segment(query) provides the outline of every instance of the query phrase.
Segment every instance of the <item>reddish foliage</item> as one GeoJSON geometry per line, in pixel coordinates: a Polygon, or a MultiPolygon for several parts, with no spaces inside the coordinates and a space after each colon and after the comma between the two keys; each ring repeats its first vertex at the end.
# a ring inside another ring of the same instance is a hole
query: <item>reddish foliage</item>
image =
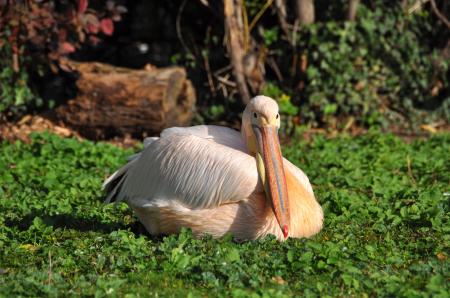
{"type": "Polygon", "coordinates": [[[108,18],[104,19],[102,19],[100,23],[101,29],[104,34],[110,36],[113,34],[114,29],[114,25],[112,20],[108,18]]]}
{"type": "Polygon", "coordinates": [[[88,6],[88,0],[79,0],[78,3],[78,14],[83,14],[86,10],[88,6]]]}
{"type": "Polygon", "coordinates": [[[62,54],[68,54],[76,51],[75,47],[70,43],[68,42],[62,42],[64,43],[60,43],[59,53],[60,52],[62,54]]]}
{"type": "Polygon", "coordinates": [[[97,35],[101,33],[110,37],[114,31],[114,21],[120,21],[122,13],[126,13],[126,8],[117,5],[111,0],[107,1],[102,11],[89,8],[89,0],[60,0],[56,6],[55,0],[49,1],[29,0],[27,1],[12,1],[0,11],[0,41],[8,41],[12,48],[13,56],[28,55],[32,52],[27,50],[33,48],[33,55],[38,55],[41,60],[58,60],[62,57],[74,52],[85,42],[89,42],[95,45],[102,41],[97,35]]]}

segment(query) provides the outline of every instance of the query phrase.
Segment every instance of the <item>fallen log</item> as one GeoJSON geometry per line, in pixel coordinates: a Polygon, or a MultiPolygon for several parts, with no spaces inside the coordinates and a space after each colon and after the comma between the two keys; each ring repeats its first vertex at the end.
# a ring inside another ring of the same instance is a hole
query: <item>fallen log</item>
{"type": "Polygon", "coordinates": [[[76,82],[78,93],[76,98],[69,101],[56,109],[56,116],[65,123],[74,128],[87,137],[98,138],[105,138],[117,135],[131,134],[138,137],[155,134],[167,127],[188,125],[192,117],[196,99],[195,91],[191,83],[187,78],[185,68],[177,67],[171,67],[158,69],[150,67],[142,70],[136,70],[118,67],[100,63],[82,63],[70,61],[64,61],[64,68],[77,72],[80,76],[76,82]]]}

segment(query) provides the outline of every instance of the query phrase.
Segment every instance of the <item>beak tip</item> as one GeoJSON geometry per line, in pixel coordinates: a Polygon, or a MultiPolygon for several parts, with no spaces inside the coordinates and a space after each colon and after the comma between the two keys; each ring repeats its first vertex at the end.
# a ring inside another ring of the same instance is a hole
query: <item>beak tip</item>
{"type": "Polygon", "coordinates": [[[288,232],[289,234],[288,230],[288,226],[286,225],[284,225],[282,229],[283,234],[285,238],[288,238],[288,232]]]}

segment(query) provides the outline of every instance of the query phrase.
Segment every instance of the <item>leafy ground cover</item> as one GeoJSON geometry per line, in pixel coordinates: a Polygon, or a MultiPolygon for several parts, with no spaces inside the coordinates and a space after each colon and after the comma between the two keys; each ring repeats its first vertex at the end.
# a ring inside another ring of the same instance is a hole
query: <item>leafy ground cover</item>
{"type": "Polygon", "coordinates": [[[354,138],[343,136],[332,139],[318,136],[308,143],[294,140],[284,151],[285,155],[306,171],[325,212],[324,231],[310,239],[291,239],[281,244],[269,237],[260,241],[237,243],[230,237],[218,240],[193,238],[187,230],[176,236],[152,237],[144,233],[126,205],[102,205],[101,181],[122,163],[133,150],[123,150],[108,144],[85,142],[44,134],[34,135],[31,143],[0,144],[0,296],[66,296],[70,295],[121,296],[184,296],[280,297],[296,295],[313,296],[348,296],[449,297],[449,220],[450,134],[442,134],[407,144],[395,136],[371,132],[365,136],[354,138]]]}

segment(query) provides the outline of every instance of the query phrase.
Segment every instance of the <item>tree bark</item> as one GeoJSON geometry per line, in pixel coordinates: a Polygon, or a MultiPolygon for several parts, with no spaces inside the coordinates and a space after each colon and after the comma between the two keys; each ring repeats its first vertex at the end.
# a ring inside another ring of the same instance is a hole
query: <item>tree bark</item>
{"type": "Polygon", "coordinates": [[[100,138],[118,134],[130,134],[140,136],[144,134],[157,134],[166,127],[188,125],[192,117],[196,98],[194,89],[190,81],[186,77],[186,71],[180,67],[172,67],[159,69],[137,70],[116,67],[100,63],[79,63],[71,61],[67,63],[71,69],[77,72],[80,76],[76,83],[79,90],[77,97],[56,109],[57,117],[70,126],[74,127],[86,136],[100,138]]]}
{"type": "Polygon", "coordinates": [[[358,0],[349,0],[349,7],[348,11],[347,18],[349,21],[355,21],[357,13],[358,6],[360,1],[358,0]]]}
{"type": "Polygon", "coordinates": [[[297,3],[296,7],[297,11],[297,17],[301,25],[306,25],[314,23],[315,19],[315,17],[314,0],[297,0],[296,3],[297,3]]]}
{"type": "Polygon", "coordinates": [[[224,6],[225,24],[227,44],[228,51],[233,69],[233,73],[235,78],[238,90],[242,98],[243,103],[246,104],[250,101],[250,93],[246,81],[244,70],[244,60],[245,54],[244,50],[245,46],[244,41],[244,28],[242,20],[242,0],[224,0],[224,6]]]}

